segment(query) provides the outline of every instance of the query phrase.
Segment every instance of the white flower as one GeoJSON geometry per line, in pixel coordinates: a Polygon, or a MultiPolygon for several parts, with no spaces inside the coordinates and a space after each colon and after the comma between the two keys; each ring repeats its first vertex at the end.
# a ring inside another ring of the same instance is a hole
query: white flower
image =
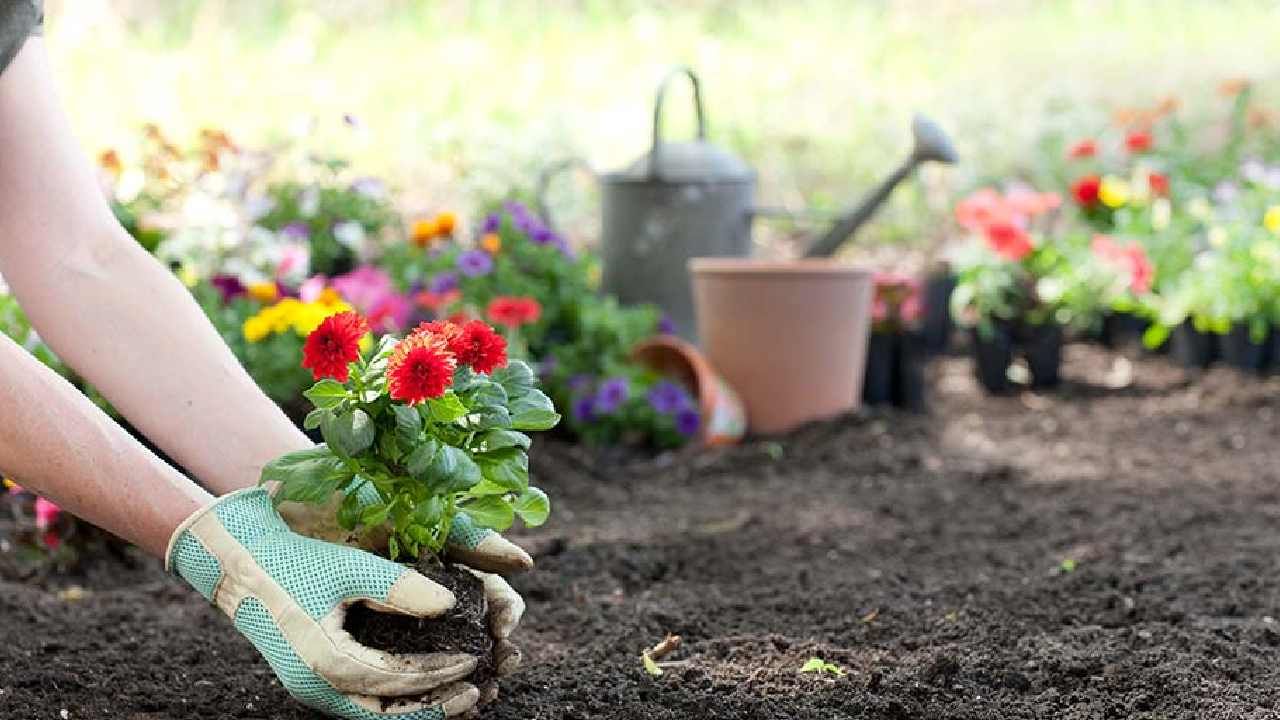
{"type": "Polygon", "coordinates": [[[299,213],[304,217],[312,217],[319,211],[320,197],[319,189],[312,185],[301,192],[298,202],[299,213]]]}
{"type": "Polygon", "coordinates": [[[1171,219],[1172,209],[1170,201],[1166,198],[1158,198],[1152,205],[1152,215],[1151,222],[1153,229],[1160,231],[1165,229],[1169,226],[1171,219]]]}
{"type": "Polygon", "coordinates": [[[146,181],[145,174],[139,168],[129,168],[122,173],[115,189],[116,199],[120,202],[126,204],[135,200],[144,188],[146,181]]]}
{"type": "Polygon", "coordinates": [[[352,250],[358,250],[364,240],[365,234],[362,226],[358,223],[350,221],[347,221],[335,224],[333,232],[335,238],[339,243],[352,250]]]}

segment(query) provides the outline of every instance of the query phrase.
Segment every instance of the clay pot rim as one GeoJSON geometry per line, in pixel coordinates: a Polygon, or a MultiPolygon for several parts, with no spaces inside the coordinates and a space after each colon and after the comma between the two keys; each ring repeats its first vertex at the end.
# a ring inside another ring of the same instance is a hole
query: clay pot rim
{"type": "Polygon", "coordinates": [[[688,260],[688,268],[692,273],[706,275],[765,275],[871,277],[873,273],[869,268],[834,259],[822,258],[806,258],[791,260],[765,260],[749,258],[695,257],[688,260]]]}

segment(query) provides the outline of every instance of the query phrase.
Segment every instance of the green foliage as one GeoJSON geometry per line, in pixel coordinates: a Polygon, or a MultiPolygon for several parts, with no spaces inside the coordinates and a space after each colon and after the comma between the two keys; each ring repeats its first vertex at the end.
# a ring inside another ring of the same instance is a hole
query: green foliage
{"type": "Polygon", "coordinates": [[[316,161],[320,169],[320,178],[312,182],[287,181],[274,183],[267,188],[267,195],[272,201],[272,209],[258,221],[261,226],[278,232],[292,225],[306,230],[310,248],[310,263],[312,272],[330,276],[347,272],[355,266],[359,250],[366,237],[375,238],[401,227],[399,217],[386,198],[377,193],[360,191],[357,186],[342,180],[339,171],[347,167],[342,161],[316,161]],[[359,232],[345,237],[339,229],[349,223],[359,227],[359,232]]]}
{"type": "Polygon", "coordinates": [[[318,428],[325,442],[313,448],[285,455],[267,464],[260,480],[280,484],[276,501],[324,502],[340,491],[347,493],[337,512],[337,521],[343,528],[386,526],[391,533],[390,552],[393,558],[402,552],[416,558],[422,552],[439,553],[455,517],[462,512],[478,525],[500,531],[509,528],[517,517],[531,527],[544,523],[551,507],[546,493],[529,485],[528,451],[531,441],[521,430],[547,430],[560,419],[549,399],[536,387],[531,369],[518,359],[489,376],[461,367],[443,396],[412,406],[393,401],[387,393],[385,372],[396,341],[388,335],[370,355],[353,364],[348,384],[324,378],[304,393],[314,408],[305,421],[309,427],[318,428]],[[356,499],[356,490],[367,484],[377,492],[377,502],[365,505],[356,499]]]}
{"type": "Polygon", "coordinates": [[[827,674],[840,677],[845,675],[846,671],[838,665],[823,660],[817,657],[812,657],[804,663],[799,672],[804,673],[810,673],[827,674]]]}

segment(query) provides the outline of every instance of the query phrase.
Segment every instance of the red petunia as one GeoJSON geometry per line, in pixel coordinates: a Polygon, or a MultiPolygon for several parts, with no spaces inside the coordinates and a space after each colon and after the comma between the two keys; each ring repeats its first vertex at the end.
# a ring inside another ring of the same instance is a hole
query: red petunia
{"type": "Polygon", "coordinates": [[[1169,195],[1170,187],[1169,177],[1163,173],[1150,172],[1147,177],[1148,185],[1153,195],[1160,197],[1165,197],[1169,195]]]}
{"type": "Polygon", "coordinates": [[[1067,153],[1068,159],[1081,159],[1093,157],[1097,154],[1097,144],[1095,140],[1091,139],[1085,139],[1079,141],[1070,147],[1067,153]]]}
{"type": "Polygon", "coordinates": [[[995,222],[983,229],[989,244],[997,253],[1006,258],[1015,261],[1020,261],[1034,249],[1029,236],[1023,229],[1012,223],[1004,222],[995,222]]]}
{"type": "Polygon", "coordinates": [[[349,364],[359,359],[359,341],[369,330],[366,320],[355,312],[347,311],[327,317],[308,336],[303,347],[302,367],[312,370],[314,380],[329,377],[341,382],[349,380],[349,364]]]}
{"type": "Polygon", "coordinates": [[[1130,153],[1136,154],[1143,153],[1151,149],[1153,142],[1152,136],[1148,131],[1131,131],[1125,138],[1125,146],[1130,153]]]}
{"type": "Polygon", "coordinates": [[[456,358],[448,350],[445,338],[435,333],[415,331],[397,344],[389,359],[386,372],[388,392],[391,398],[413,405],[429,399],[441,397],[452,383],[457,363],[456,358]]]}
{"type": "Polygon", "coordinates": [[[511,328],[515,328],[538,320],[541,314],[541,306],[535,299],[527,297],[516,297],[504,296],[496,298],[490,302],[487,308],[487,315],[491,321],[511,328]]]}
{"type": "Polygon", "coordinates": [[[1071,191],[1077,202],[1082,206],[1088,208],[1095,206],[1099,201],[1099,193],[1101,185],[1101,179],[1096,175],[1087,175],[1077,180],[1071,187],[1071,191]]]}

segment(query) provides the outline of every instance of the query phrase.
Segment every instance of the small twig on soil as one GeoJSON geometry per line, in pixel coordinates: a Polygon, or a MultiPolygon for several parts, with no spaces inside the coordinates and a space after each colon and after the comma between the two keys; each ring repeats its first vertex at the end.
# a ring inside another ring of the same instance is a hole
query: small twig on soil
{"type": "Polygon", "coordinates": [[[674,651],[678,649],[682,641],[681,635],[668,634],[664,639],[646,651],[652,660],[656,661],[660,660],[674,651]]]}

